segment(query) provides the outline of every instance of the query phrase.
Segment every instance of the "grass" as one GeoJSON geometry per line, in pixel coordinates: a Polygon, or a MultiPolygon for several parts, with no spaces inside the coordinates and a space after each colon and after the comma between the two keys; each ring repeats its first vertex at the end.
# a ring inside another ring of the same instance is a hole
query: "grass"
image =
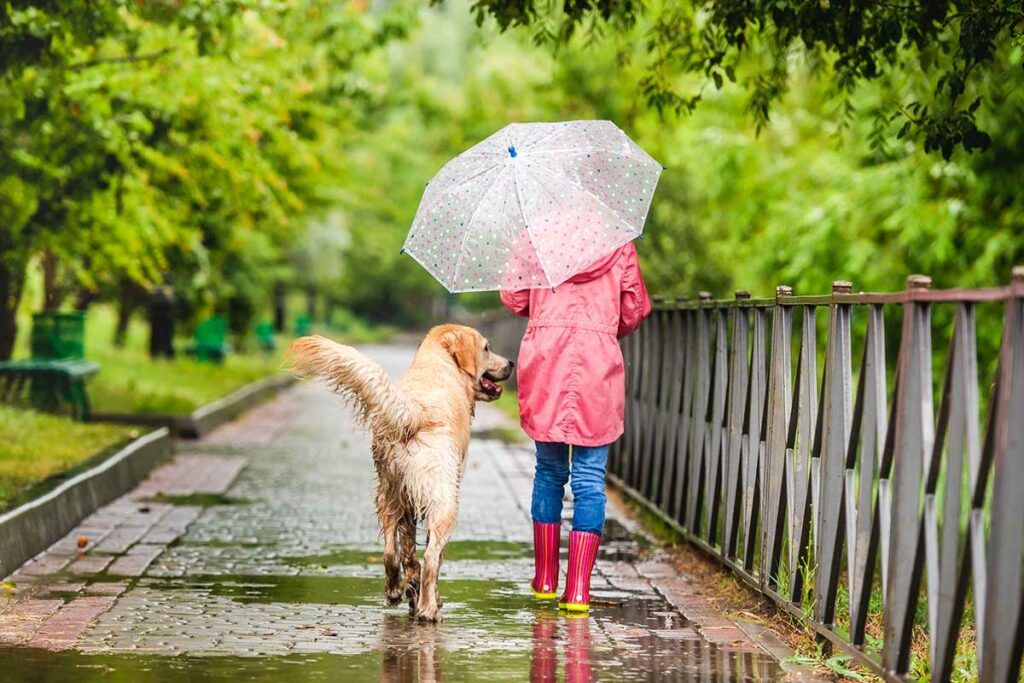
{"type": "Polygon", "coordinates": [[[508,416],[517,426],[520,422],[520,418],[517,392],[513,389],[505,387],[502,396],[492,404],[498,408],[508,416]]]}
{"type": "MultiPolygon", "coordinates": [[[[154,360],[148,356],[148,328],[143,318],[132,319],[123,349],[115,347],[112,342],[116,316],[114,308],[98,304],[89,310],[86,325],[86,356],[100,363],[102,370],[89,383],[89,394],[94,410],[101,412],[175,414],[188,413],[259,379],[280,372],[287,347],[294,337],[289,334],[277,335],[277,350],[269,352],[254,350],[230,352],[222,364],[200,362],[182,353],[171,360],[154,360]]],[[[386,326],[373,327],[355,317],[335,315],[338,326],[314,331],[346,343],[364,344],[382,341],[394,333],[394,329],[386,326]]],[[[187,337],[176,340],[176,348],[185,350],[191,342],[187,337]]]]}
{"type": "Polygon", "coordinates": [[[32,497],[46,480],[88,462],[95,457],[111,451],[139,434],[137,429],[118,425],[88,424],[73,421],[63,417],[48,415],[0,405],[0,510],[9,509],[32,497]]]}
{"type": "MultiPolygon", "coordinates": [[[[124,348],[116,348],[112,342],[116,316],[112,307],[100,305],[90,309],[86,324],[86,356],[102,365],[100,372],[88,382],[88,390],[93,409],[100,412],[173,414],[190,412],[260,378],[273,374],[280,369],[283,350],[267,354],[258,352],[230,353],[222,365],[201,362],[182,354],[171,360],[152,360],[148,355],[148,331],[143,320],[135,318],[129,328],[124,348]]],[[[179,349],[187,346],[189,340],[181,339],[176,345],[179,349]]]]}

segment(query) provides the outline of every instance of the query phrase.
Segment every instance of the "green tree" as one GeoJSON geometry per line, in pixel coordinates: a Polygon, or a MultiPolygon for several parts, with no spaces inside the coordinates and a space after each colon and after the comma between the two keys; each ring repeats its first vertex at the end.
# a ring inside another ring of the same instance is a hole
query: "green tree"
{"type": "Polygon", "coordinates": [[[323,207],[322,188],[341,164],[337,151],[370,87],[355,73],[359,59],[402,34],[409,16],[401,4],[372,17],[358,5],[312,0],[290,3],[202,0],[91,3],[20,0],[2,5],[0,16],[0,207],[4,220],[0,228],[0,358],[9,358],[16,332],[15,321],[29,259],[41,253],[48,270],[46,306],[59,307],[65,293],[79,287],[94,293],[128,282],[150,284],[170,269],[196,309],[218,307],[230,313],[235,331],[242,331],[252,318],[255,301],[279,274],[273,266],[284,262],[295,234],[323,207]]]}
{"type": "Polygon", "coordinates": [[[631,0],[569,0],[551,3],[534,0],[476,0],[473,6],[478,22],[492,16],[502,29],[519,26],[531,28],[537,41],[565,45],[579,32],[586,33],[589,42],[608,40],[643,42],[645,51],[638,89],[659,110],[690,111],[704,98],[709,84],[720,90],[727,81],[741,82],[748,92],[746,106],[760,128],[766,124],[771,110],[791,86],[793,58],[798,56],[834,77],[835,92],[850,115],[853,93],[865,84],[895,73],[907,76],[904,90],[891,93],[876,120],[876,138],[922,138],[926,151],[938,150],[947,160],[958,146],[968,151],[989,147],[991,134],[978,125],[978,110],[1006,114],[991,88],[1018,66],[1005,61],[1006,47],[1019,46],[1024,35],[1024,4],[1017,0],[910,0],[903,2],[720,0],[699,3],[663,0],[649,4],[631,0]]]}

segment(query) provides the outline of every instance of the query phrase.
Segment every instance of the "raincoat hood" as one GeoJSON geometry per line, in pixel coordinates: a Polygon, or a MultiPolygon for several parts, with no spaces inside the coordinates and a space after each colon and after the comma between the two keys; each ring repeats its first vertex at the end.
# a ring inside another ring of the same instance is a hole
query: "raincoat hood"
{"type": "Polygon", "coordinates": [[[621,252],[626,248],[628,244],[621,246],[610,253],[598,259],[584,269],[565,281],[572,283],[581,283],[590,281],[599,278],[610,270],[621,256],[621,252]]]}

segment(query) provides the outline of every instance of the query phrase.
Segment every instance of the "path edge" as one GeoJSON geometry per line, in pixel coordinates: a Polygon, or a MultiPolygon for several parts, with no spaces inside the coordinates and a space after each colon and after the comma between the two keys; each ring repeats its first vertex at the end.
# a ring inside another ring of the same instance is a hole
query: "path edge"
{"type": "MultiPolygon", "coordinates": [[[[829,681],[817,673],[814,669],[794,660],[798,653],[769,628],[765,628],[755,623],[737,619],[731,620],[759,647],[778,662],[780,667],[789,680],[814,681],[829,681]]],[[[647,500],[615,474],[608,472],[606,482],[625,499],[631,501],[654,515],[680,536],[681,542],[696,550],[709,561],[721,565],[716,556],[698,545],[691,543],[679,527],[677,523],[667,517],[662,511],[647,500]]],[[[653,538],[641,521],[635,521],[638,530],[649,538],[653,538]]],[[[664,598],[676,609],[685,614],[681,608],[667,595],[663,594],[664,598]]]]}
{"type": "Polygon", "coordinates": [[[169,429],[161,427],[133,441],[101,463],[63,483],[53,490],[0,516],[0,577],[8,576],[33,557],[44,551],[71,531],[80,521],[99,508],[134,488],[157,465],[170,456],[173,450],[173,442],[169,429]]]}
{"type": "Polygon", "coordinates": [[[251,408],[276,394],[296,381],[294,376],[286,374],[275,374],[252,382],[223,397],[203,406],[188,414],[122,413],[94,412],[91,421],[108,422],[133,425],[162,426],[168,428],[176,437],[191,439],[202,438],[218,427],[234,419],[251,408]]]}

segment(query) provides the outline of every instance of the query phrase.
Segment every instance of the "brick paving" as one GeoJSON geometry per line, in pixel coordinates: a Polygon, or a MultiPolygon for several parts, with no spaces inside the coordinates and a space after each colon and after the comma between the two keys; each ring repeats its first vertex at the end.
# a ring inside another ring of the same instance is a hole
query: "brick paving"
{"type": "MultiPolygon", "coordinates": [[[[179,453],[132,492],[91,515],[63,539],[8,577],[0,604],[0,662],[8,661],[30,681],[38,672],[65,672],[76,681],[100,680],[103,670],[132,670],[141,662],[167,680],[194,680],[218,670],[227,657],[232,663],[230,680],[274,680],[274,666],[289,666],[297,679],[406,680],[769,680],[807,677],[795,666],[779,662],[787,648],[763,625],[740,623],[714,612],[688,577],[682,576],[639,536],[628,517],[613,508],[594,580],[595,606],[589,618],[568,618],[530,596],[525,586],[531,575],[529,502],[533,457],[528,449],[478,437],[471,446],[461,498],[459,523],[442,572],[443,625],[418,625],[403,608],[383,608],[383,572],[372,498],[374,480],[367,437],[355,429],[339,401],[314,384],[291,389],[200,441],[179,443],[179,453]]],[[[509,422],[495,407],[481,405],[473,428],[485,435],[509,422]]],[[[399,372],[411,357],[407,348],[379,347],[371,352],[391,371],[399,372]]]]}

